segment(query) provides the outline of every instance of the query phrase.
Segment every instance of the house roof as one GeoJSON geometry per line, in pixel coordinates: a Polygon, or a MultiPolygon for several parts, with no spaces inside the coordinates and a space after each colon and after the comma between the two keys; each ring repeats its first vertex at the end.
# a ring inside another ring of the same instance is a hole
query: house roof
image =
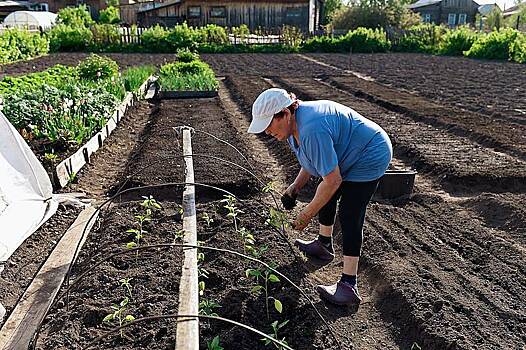
{"type": "Polygon", "coordinates": [[[137,11],[138,13],[147,12],[170,6],[181,3],[181,0],[175,0],[171,1],[167,1],[166,3],[162,3],[162,5],[157,6],[157,4],[159,4],[154,2],[154,6],[152,8],[144,9],[137,11]]]}
{"type": "Polygon", "coordinates": [[[16,6],[25,7],[29,7],[29,1],[18,1],[8,0],[6,1],[0,1],[0,7],[11,7],[16,6]]]}
{"type": "Polygon", "coordinates": [[[523,6],[526,6],[523,4],[519,4],[514,6],[513,6],[507,9],[503,12],[503,16],[510,16],[516,14],[520,12],[523,6]]]}
{"type": "Polygon", "coordinates": [[[439,3],[443,0],[418,0],[417,2],[412,4],[408,5],[408,8],[413,9],[431,5],[438,3],[439,3]]]}
{"type": "Polygon", "coordinates": [[[478,12],[483,16],[485,16],[492,12],[495,8],[499,10],[500,10],[500,7],[495,3],[493,4],[484,4],[478,7],[478,12]]]}

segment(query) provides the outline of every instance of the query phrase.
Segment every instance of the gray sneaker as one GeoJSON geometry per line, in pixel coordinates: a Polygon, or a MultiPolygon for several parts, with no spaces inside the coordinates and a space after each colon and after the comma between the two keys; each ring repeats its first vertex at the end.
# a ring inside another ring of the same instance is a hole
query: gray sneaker
{"type": "Polygon", "coordinates": [[[295,240],[295,244],[299,249],[301,251],[307,255],[307,256],[315,258],[327,263],[334,259],[334,253],[330,252],[318,239],[316,239],[309,241],[298,239],[295,240]]]}
{"type": "Polygon", "coordinates": [[[320,294],[321,298],[331,303],[338,305],[353,305],[358,304],[363,300],[358,293],[356,286],[351,286],[350,284],[339,281],[336,284],[328,286],[318,285],[317,290],[320,294]]]}

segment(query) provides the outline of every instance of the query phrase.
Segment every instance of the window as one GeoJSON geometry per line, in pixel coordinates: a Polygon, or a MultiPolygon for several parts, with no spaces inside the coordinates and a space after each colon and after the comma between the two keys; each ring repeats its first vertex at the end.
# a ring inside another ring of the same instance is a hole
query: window
{"type": "Polygon", "coordinates": [[[36,11],[48,11],[48,7],[49,8],[47,3],[40,3],[32,6],[33,10],[36,11]]]}
{"type": "Polygon", "coordinates": [[[427,13],[428,14],[422,14],[422,21],[425,23],[431,23],[431,14],[427,13]]]}
{"type": "Polygon", "coordinates": [[[456,22],[456,14],[449,13],[451,14],[448,15],[448,25],[451,26],[455,26],[456,22]]]}
{"type": "Polygon", "coordinates": [[[301,8],[297,7],[290,7],[286,8],[286,18],[289,19],[297,19],[301,17],[301,8]]]}
{"type": "Polygon", "coordinates": [[[188,17],[191,18],[200,18],[201,16],[201,7],[199,6],[189,6],[188,9],[188,17]]]}
{"type": "Polygon", "coordinates": [[[459,25],[463,25],[466,24],[467,16],[467,14],[463,13],[461,14],[459,14],[459,18],[458,23],[459,25]]]}
{"type": "Polygon", "coordinates": [[[210,12],[210,17],[226,17],[226,7],[211,7],[210,12]]]}

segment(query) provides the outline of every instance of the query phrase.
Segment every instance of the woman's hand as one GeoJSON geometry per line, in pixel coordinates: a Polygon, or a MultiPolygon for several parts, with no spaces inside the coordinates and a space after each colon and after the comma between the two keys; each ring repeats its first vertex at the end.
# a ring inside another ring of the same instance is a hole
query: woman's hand
{"type": "Polygon", "coordinates": [[[301,231],[306,228],[312,219],[314,215],[306,208],[300,212],[297,217],[292,224],[293,229],[300,231],[301,231]]]}

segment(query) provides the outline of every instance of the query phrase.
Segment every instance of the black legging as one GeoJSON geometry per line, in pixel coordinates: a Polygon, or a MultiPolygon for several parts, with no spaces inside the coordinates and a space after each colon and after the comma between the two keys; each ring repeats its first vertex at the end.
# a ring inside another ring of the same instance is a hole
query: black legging
{"type": "Polygon", "coordinates": [[[331,199],[319,212],[319,223],[323,225],[330,226],[334,224],[335,219],[337,203],[341,196],[339,207],[339,219],[341,224],[343,239],[343,255],[348,256],[359,257],[361,253],[361,249],[363,238],[363,226],[365,218],[367,206],[376,190],[379,179],[368,182],[358,182],[344,181],[331,199]]]}

